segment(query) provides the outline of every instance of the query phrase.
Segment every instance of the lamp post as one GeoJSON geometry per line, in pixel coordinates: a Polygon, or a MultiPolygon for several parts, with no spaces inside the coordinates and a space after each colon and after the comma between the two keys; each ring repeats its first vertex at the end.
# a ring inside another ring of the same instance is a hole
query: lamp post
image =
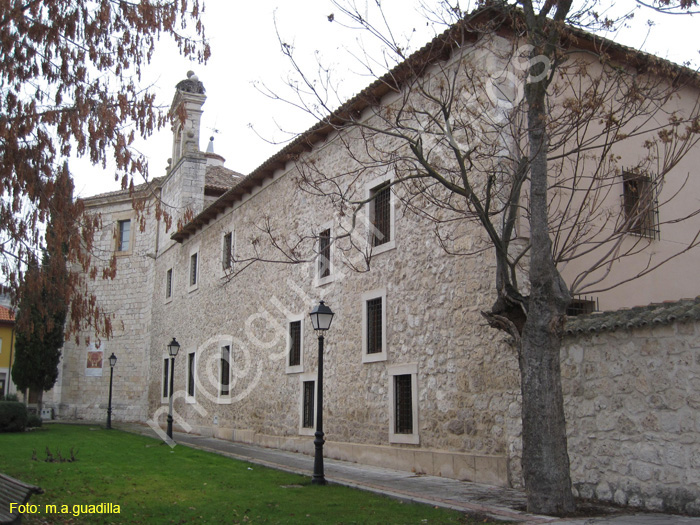
{"type": "Polygon", "coordinates": [[[311,321],[314,329],[318,335],[318,367],[317,390],[317,412],[316,429],[314,443],[315,447],[314,468],[312,479],[312,484],[325,485],[326,481],[324,473],[323,454],[324,437],[323,426],[323,356],[324,334],[330,327],[334,314],[330,308],[325,305],[324,301],[321,301],[310,313],[311,321]]]}
{"type": "Polygon", "coordinates": [[[108,403],[107,418],[106,429],[111,429],[112,399],[113,377],[113,372],[116,364],[117,358],[113,352],[109,358],[110,370],[109,400],[108,403]]]}
{"type": "Polygon", "coordinates": [[[169,394],[169,410],[167,420],[167,436],[171,441],[173,436],[172,430],[173,422],[173,388],[174,364],[175,358],[180,348],[180,345],[173,336],[172,340],[168,345],[168,350],[171,360],[169,394]]]}

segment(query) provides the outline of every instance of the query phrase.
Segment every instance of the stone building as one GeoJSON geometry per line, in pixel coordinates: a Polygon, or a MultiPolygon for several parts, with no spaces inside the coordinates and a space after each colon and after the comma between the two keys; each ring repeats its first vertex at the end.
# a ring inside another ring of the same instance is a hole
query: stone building
{"type": "MultiPolygon", "coordinates": [[[[429,222],[405,209],[400,188],[390,189],[391,169],[363,170],[352,182],[357,193],[371,200],[352,243],[360,250],[346,250],[333,242],[348,225],[330,200],[298,189],[303,165],[343,174],[353,162],[345,145],[362,138],[320,122],[245,177],[224,167],[224,159],[210,146],[200,151],[200,118],[206,97],[204,85],[192,73],[177,86],[173,104],[173,148],[166,175],[137,188],[136,196],[115,192],[86,199],[87,212],[101,214],[104,227],[96,244],[105,262],[116,255],[117,274],[113,280],[91,282],[104,307],[115,314],[114,335],[98,347],[66,345],[59,381],[44,402],[53,403],[60,418],[102,419],[107,407],[103,356],[115,352],[114,419],[164,425],[170,375],[167,344],[175,337],[181,346],[175,362],[175,426],[182,430],[280,448],[311,452],[314,418],[317,346],[307,312],[322,298],[337,313],[326,339],[324,386],[325,452],[331,457],[504,486],[520,486],[520,391],[517,355],[506,337],[487,326],[480,312],[490,309],[495,297],[495,259],[479,231],[462,223],[453,232],[456,251],[466,247],[477,255],[463,258],[446,253],[429,222]],[[298,245],[308,263],[285,264],[281,261],[298,245]],[[166,208],[173,219],[172,228],[155,213],[156,207],[166,208]],[[368,224],[381,230],[381,242],[375,242],[368,224]],[[134,197],[145,211],[134,212],[134,197]]],[[[673,303],[683,311],[681,317],[659,313],[649,321],[599,314],[573,321],[562,357],[574,482],[580,494],[653,508],[700,513],[700,480],[687,470],[700,468],[699,445],[700,339],[697,301],[673,303]]],[[[673,278],[659,281],[659,273],[638,278],[632,292],[604,291],[598,297],[601,310],[697,296],[696,251],[673,258],[673,278]]],[[[404,63],[340,108],[371,120],[373,108],[390,107],[397,97],[385,85],[406,67],[404,63]]],[[[430,74],[435,61],[448,64],[469,46],[450,46],[454,33],[447,31],[406,61],[430,74]]],[[[650,239],[635,259],[648,262],[700,230],[697,217],[650,239]]],[[[697,182],[685,187],[669,176],[663,192],[683,193],[675,210],[697,206],[697,182]]],[[[673,170],[682,178],[700,163],[700,153],[694,147],[673,170]]],[[[694,108],[698,99],[697,82],[683,88],[678,107],[694,108]]],[[[621,282],[640,272],[633,262],[609,276],[621,282]]],[[[616,149],[616,154],[634,158],[638,142],[616,149]]],[[[609,205],[624,215],[624,202],[610,194],[609,205]]],[[[586,50],[600,42],[588,35],[576,45],[586,50]]],[[[623,196],[629,181],[621,175],[614,186],[623,196]]],[[[564,276],[572,275],[583,258],[565,267],[564,276]]],[[[489,46],[508,45],[507,38],[489,40],[489,46]]],[[[469,34],[468,45],[487,37],[469,34]]]]}

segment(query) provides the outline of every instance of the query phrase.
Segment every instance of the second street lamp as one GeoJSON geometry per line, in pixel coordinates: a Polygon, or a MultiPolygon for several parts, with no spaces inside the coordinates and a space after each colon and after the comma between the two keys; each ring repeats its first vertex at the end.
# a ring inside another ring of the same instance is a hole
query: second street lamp
{"type": "Polygon", "coordinates": [[[169,410],[167,420],[167,436],[171,441],[173,437],[173,390],[174,360],[180,348],[180,345],[173,336],[172,340],[168,345],[168,350],[171,360],[169,388],[169,410]]]}
{"type": "Polygon", "coordinates": [[[107,418],[106,429],[111,429],[112,399],[113,375],[114,368],[116,364],[117,358],[113,352],[109,358],[110,370],[109,400],[108,405],[107,418]]]}
{"type": "Polygon", "coordinates": [[[311,321],[314,329],[318,335],[318,366],[317,389],[317,410],[316,429],[314,443],[315,448],[314,465],[314,469],[312,479],[312,484],[325,485],[326,481],[324,473],[323,454],[324,437],[323,426],[323,356],[324,334],[330,327],[334,314],[330,308],[325,305],[324,301],[321,301],[310,313],[311,321]]]}

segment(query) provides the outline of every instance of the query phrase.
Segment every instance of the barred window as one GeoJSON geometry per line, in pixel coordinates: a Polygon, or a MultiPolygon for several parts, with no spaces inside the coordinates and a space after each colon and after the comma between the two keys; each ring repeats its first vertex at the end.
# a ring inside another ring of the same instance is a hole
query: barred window
{"type": "Polygon", "coordinates": [[[391,202],[391,191],[388,181],[378,186],[371,190],[370,195],[373,199],[370,209],[370,220],[372,228],[371,234],[372,246],[379,246],[391,241],[391,212],[390,208],[391,202]]]}
{"type": "Polygon", "coordinates": [[[232,232],[226,233],[223,238],[222,255],[222,266],[224,270],[230,270],[232,267],[233,251],[233,247],[232,240],[233,242],[232,232]]]}
{"type": "Polygon", "coordinates": [[[394,390],[395,396],[394,404],[395,410],[395,434],[413,434],[412,378],[411,374],[394,375],[395,386],[394,390]]]}
{"type": "Polygon", "coordinates": [[[302,427],[307,428],[314,428],[314,399],[315,381],[303,381],[303,397],[302,420],[302,427]]]}
{"type": "Polygon", "coordinates": [[[366,300],[367,316],[367,353],[370,354],[378,353],[382,352],[382,333],[383,329],[382,322],[382,297],[366,300]]]}
{"type": "Polygon", "coordinates": [[[628,231],[635,234],[642,236],[655,238],[658,232],[657,225],[657,204],[654,189],[654,185],[650,177],[630,172],[623,172],[623,196],[625,217],[628,231]]]}
{"type": "Polygon", "coordinates": [[[331,229],[326,229],[319,234],[319,246],[318,269],[318,274],[320,278],[324,278],[330,276],[331,271],[330,267],[331,247],[331,229]]]}
{"type": "Polygon", "coordinates": [[[221,348],[220,375],[220,395],[224,396],[228,396],[230,393],[230,346],[226,345],[221,348]]]}
{"type": "Polygon", "coordinates": [[[197,279],[198,275],[197,273],[198,267],[197,269],[198,263],[198,255],[199,254],[195,253],[191,255],[190,266],[190,286],[195,286],[197,283],[197,279]]]}
{"type": "Polygon", "coordinates": [[[128,251],[130,247],[130,220],[119,220],[118,223],[118,229],[117,250],[118,252],[128,251]]]}
{"type": "Polygon", "coordinates": [[[301,321],[294,321],[289,323],[289,338],[290,342],[289,357],[289,366],[299,366],[301,363],[301,321]]]}
{"type": "Polygon", "coordinates": [[[566,316],[574,316],[583,315],[599,311],[598,306],[598,302],[595,297],[587,298],[589,297],[579,297],[572,299],[572,300],[567,308],[566,316]]]}
{"type": "Polygon", "coordinates": [[[195,353],[189,353],[188,356],[188,370],[187,395],[191,397],[195,396],[195,353]]]}
{"type": "Polygon", "coordinates": [[[163,390],[162,397],[165,398],[169,397],[169,359],[164,357],[163,364],[163,390]]]}
{"type": "Polygon", "coordinates": [[[166,273],[166,299],[168,299],[172,297],[172,279],[173,271],[172,269],[168,269],[166,273]]]}

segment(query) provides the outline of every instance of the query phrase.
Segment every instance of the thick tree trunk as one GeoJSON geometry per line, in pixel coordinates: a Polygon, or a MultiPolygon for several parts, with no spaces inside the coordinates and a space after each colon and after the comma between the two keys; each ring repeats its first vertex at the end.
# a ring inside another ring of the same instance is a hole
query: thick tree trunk
{"type": "Polygon", "coordinates": [[[549,235],[548,168],[547,162],[548,142],[545,107],[546,87],[541,84],[529,84],[526,89],[528,100],[528,136],[530,148],[530,169],[531,191],[530,207],[531,253],[529,273],[530,295],[527,315],[521,339],[520,367],[522,396],[523,454],[522,466],[528,501],[528,511],[553,515],[572,513],[575,507],[571,487],[560,369],[560,349],[566,310],[570,297],[567,287],[556,268],[553,258],[551,240],[549,235]]]}

